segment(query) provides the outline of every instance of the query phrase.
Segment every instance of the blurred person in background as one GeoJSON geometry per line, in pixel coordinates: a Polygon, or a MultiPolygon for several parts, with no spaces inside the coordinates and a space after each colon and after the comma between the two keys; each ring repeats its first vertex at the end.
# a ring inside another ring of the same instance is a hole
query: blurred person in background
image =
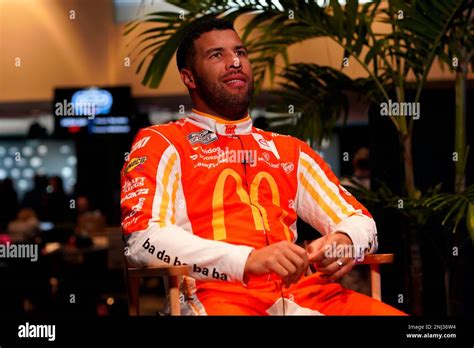
{"type": "Polygon", "coordinates": [[[93,209],[89,198],[83,195],[79,195],[76,200],[76,206],[77,216],[76,233],[83,235],[85,234],[89,235],[93,235],[98,233],[103,232],[106,225],[106,221],[105,217],[99,209],[93,209]]]}
{"type": "Polygon", "coordinates": [[[34,184],[33,188],[29,191],[25,193],[21,206],[25,208],[30,208],[34,210],[40,220],[44,220],[45,213],[46,195],[46,188],[48,184],[48,180],[46,176],[37,173],[34,177],[34,184]]]}
{"type": "Polygon", "coordinates": [[[9,223],[7,229],[9,235],[12,242],[17,243],[26,243],[35,241],[36,237],[38,237],[40,231],[38,218],[34,210],[29,208],[22,208],[18,213],[17,218],[9,223]]]}
{"type": "MultiPolygon", "coordinates": [[[[40,251],[35,262],[25,262],[20,258],[10,258],[2,276],[0,281],[10,285],[6,288],[2,288],[4,299],[0,298],[0,304],[1,312],[15,311],[16,313],[20,308],[24,312],[44,311],[51,303],[51,287],[49,281],[49,266],[42,256],[42,252],[40,251]]],[[[7,229],[9,238],[8,242],[25,244],[25,243],[38,245],[38,249],[42,250],[42,240],[40,232],[40,222],[34,210],[30,208],[22,208],[18,213],[17,218],[9,223],[7,229]]]]}
{"type": "Polygon", "coordinates": [[[47,221],[58,222],[62,222],[67,221],[70,215],[69,212],[69,204],[66,193],[65,194],[62,178],[58,176],[53,176],[49,178],[47,188],[46,186],[45,207],[45,218],[47,221]]]}
{"type": "Polygon", "coordinates": [[[9,178],[0,181],[0,231],[4,230],[10,221],[14,219],[17,213],[18,206],[18,202],[17,193],[14,188],[13,181],[9,178]]]}
{"type": "Polygon", "coordinates": [[[345,178],[341,179],[341,183],[343,186],[350,187],[355,186],[353,182],[360,185],[370,191],[370,161],[369,163],[370,153],[368,147],[360,147],[355,153],[352,161],[353,169],[353,175],[349,178],[345,178]]]}

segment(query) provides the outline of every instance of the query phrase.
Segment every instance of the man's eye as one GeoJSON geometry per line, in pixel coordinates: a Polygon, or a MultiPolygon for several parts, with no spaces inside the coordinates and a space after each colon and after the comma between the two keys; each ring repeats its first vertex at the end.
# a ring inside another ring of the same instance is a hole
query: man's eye
{"type": "Polygon", "coordinates": [[[219,52],[217,52],[213,54],[212,53],[211,58],[216,58],[220,56],[222,54],[219,52]]]}
{"type": "Polygon", "coordinates": [[[238,50],[240,51],[237,51],[237,55],[242,56],[246,56],[246,51],[242,50],[238,50]]]}

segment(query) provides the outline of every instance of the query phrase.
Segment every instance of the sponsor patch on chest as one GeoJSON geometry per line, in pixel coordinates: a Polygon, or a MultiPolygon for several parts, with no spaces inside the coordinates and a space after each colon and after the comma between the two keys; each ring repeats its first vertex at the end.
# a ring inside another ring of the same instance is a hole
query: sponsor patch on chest
{"type": "Polygon", "coordinates": [[[218,138],[216,134],[208,130],[202,130],[198,132],[194,132],[187,135],[187,139],[191,145],[202,143],[200,144],[208,144],[213,142],[217,140],[218,138]]]}

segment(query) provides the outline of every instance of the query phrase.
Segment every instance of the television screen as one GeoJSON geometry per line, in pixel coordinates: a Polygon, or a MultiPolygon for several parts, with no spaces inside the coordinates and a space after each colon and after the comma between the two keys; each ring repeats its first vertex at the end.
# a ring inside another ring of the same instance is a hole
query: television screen
{"type": "Polygon", "coordinates": [[[121,134],[130,132],[131,100],[130,87],[88,87],[86,88],[59,88],[55,89],[52,114],[55,120],[55,135],[59,137],[66,137],[76,134],[121,134]]]}

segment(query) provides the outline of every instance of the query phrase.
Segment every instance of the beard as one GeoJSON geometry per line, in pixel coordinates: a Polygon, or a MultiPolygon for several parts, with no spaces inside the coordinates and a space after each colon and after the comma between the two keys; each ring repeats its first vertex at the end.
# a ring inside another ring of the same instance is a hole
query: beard
{"type": "Polygon", "coordinates": [[[234,120],[242,118],[247,114],[253,92],[253,78],[247,76],[247,84],[242,88],[243,90],[238,93],[232,93],[218,83],[208,80],[206,77],[197,75],[194,71],[196,77],[197,92],[205,103],[213,110],[221,115],[234,120]]]}

